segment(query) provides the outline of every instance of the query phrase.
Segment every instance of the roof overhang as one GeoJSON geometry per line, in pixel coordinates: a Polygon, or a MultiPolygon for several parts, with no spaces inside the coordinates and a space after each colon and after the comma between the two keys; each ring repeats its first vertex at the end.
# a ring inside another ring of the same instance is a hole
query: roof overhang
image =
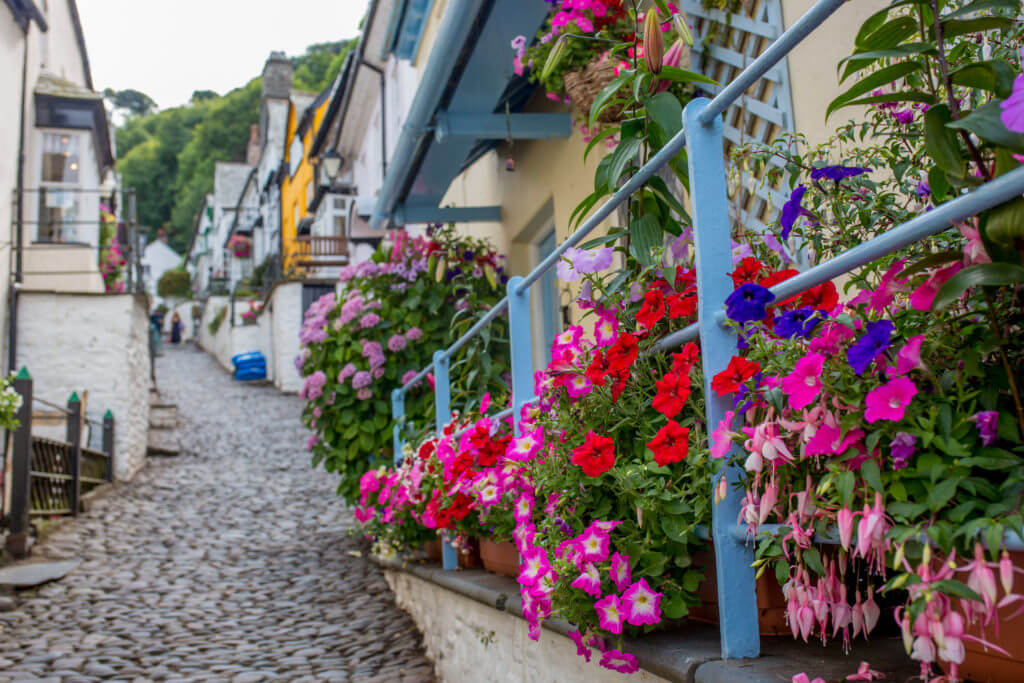
{"type": "Polygon", "coordinates": [[[86,130],[92,130],[95,139],[97,155],[101,167],[100,172],[101,177],[114,164],[106,112],[102,95],[45,74],[40,76],[34,92],[36,121],[35,126],[41,128],[60,128],[86,130]]]}
{"type": "Polygon", "coordinates": [[[44,32],[48,31],[48,25],[44,17],[33,0],[3,0],[11,11],[18,26],[25,33],[28,29],[29,23],[33,21],[39,26],[40,30],[44,32]]]}

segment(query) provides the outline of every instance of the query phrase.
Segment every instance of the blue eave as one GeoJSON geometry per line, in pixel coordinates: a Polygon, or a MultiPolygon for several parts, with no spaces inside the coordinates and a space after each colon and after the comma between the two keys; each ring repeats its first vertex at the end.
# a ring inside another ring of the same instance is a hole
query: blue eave
{"type": "MultiPolygon", "coordinates": [[[[434,45],[434,49],[465,52],[466,57],[455,62],[447,74],[445,95],[434,112],[434,125],[439,111],[456,112],[462,116],[489,117],[495,113],[510,83],[517,78],[513,71],[512,49],[505,49],[517,35],[534,36],[548,15],[552,6],[543,0],[516,0],[485,3],[482,25],[475,32],[471,30],[464,45],[434,45]]],[[[407,210],[438,206],[452,183],[483,140],[492,138],[452,135],[439,139],[434,136],[428,137],[404,169],[389,167],[389,173],[401,173],[406,180],[393,197],[381,197],[384,203],[407,210]]],[[[568,132],[568,114],[564,123],[552,137],[566,137],[568,132]]]]}

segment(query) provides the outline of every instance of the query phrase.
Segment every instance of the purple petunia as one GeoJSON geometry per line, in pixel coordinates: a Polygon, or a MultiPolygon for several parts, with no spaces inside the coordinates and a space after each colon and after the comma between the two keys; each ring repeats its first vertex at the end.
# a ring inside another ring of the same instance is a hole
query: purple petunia
{"type": "Polygon", "coordinates": [[[873,171],[869,168],[859,167],[835,166],[823,166],[812,169],[810,177],[812,181],[818,181],[822,179],[829,179],[837,183],[846,178],[858,176],[873,171]]]}
{"type": "Polygon", "coordinates": [[[997,435],[997,430],[999,413],[996,411],[979,411],[973,418],[976,424],[983,445],[988,446],[995,442],[997,435]]]}
{"type": "Polygon", "coordinates": [[[890,444],[890,451],[892,458],[892,466],[894,470],[899,470],[907,467],[911,458],[915,452],[917,439],[911,434],[904,432],[899,432],[895,436],[890,444]]]}
{"type": "Polygon", "coordinates": [[[889,348],[891,336],[894,330],[894,324],[887,319],[868,323],[865,333],[847,350],[847,361],[857,374],[863,374],[877,356],[889,348]]]}
{"type": "Polygon", "coordinates": [[[1008,130],[1019,133],[1024,133],[1024,73],[1017,76],[1014,82],[1011,95],[1001,103],[1001,121],[1008,130]]]}
{"type": "Polygon", "coordinates": [[[823,319],[820,312],[810,307],[804,307],[799,309],[784,312],[776,318],[773,329],[780,337],[791,338],[798,336],[806,338],[823,319]]]}
{"type": "Polygon", "coordinates": [[[737,322],[745,322],[762,320],[766,315],[766,306],[775,300],[775,296],[765,287],[752,283],[744,283],[730,294],[726,301],[726,311],[729,318],[737,322]]]}
{"type": "Polygon", "coordinates": [[[790,197],[783,206],[780,214],[781,236],[783,241],[787,240],[795,224],[797,218],[808,213],[801,205],[802,200],[807,188],[803,185],[798,185],[792,192],[790,197]]]}

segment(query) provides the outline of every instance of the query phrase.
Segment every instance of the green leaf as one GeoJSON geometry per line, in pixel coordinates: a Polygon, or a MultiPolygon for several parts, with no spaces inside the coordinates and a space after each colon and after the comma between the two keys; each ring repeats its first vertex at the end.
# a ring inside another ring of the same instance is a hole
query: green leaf
{"type": "Polygon", "coordinates": [[[929,186],[933,200],[937,203],[943,201],[950,191],[950,185],[947,174],[936,166],[930,169],[928,173],[928,180],[929,186]]]}
{"type": "Polygon", "coordinates": [[[874,460],[868,459],[862,465],[861,470],[861,474],[865,481],[876,491],[880,493],[885,493],[878,465],[874,460]]]}
{"type": "Polygon", "coordinates": [[[603,110],[604,110],[621,87],[629,81],[635,75],[635,71],[631,70],[627,70],[622,72],[599,92],[592,104],[588,119],[589,127],[594,127],[595,123],[603,110]]]}
{"type": "Polygon", "coordinates": [[[879,95],[875,95],[859,98],[845,103],[843,106],[854,106],[875,104],[893,102],[923,102],[929,104],[935,104],[935,99],[931,94],[918,91],[898,91],[879,95]]]}
{"type": "Polygon", "coordinates": [[[634,158],[639,150],[641,145],[641,141],[637,139],[622,140],[619,145],[613,153],[607,157],[611,159],[606,172],[607,186],[610,189],[616,185],[626,167],[634,158]]]}
{"type": "Polygon", "coordinates": [[[853,86],[833,100],[829,105],[826,112],[826,119],[835,111],[845,106],[860,96],[877,88],[891,83],[921,69],[921,64],[916,61],[906,61],[889,66],[879,70],[858,81],[853,86]]]}
{"type": "Polygon", "coordinates": [[[847,63],[839,82],[845,81],[850,75],[866,68],[881,59],[890,59],[923,54],[932,54],[937,51],[934,45],[930,43],[910,43],[888,49],[857,52],[845,58],[839,62],[840,65],[847,63]]]}
{"type": "Polygon", "coordinates": [[[606,244],[617,240],[627,233],[625,230],[617,229],[613,229],[605,236],[592,239],[584,243],[579,245],[579,249],[587,250],[602,246],[606,244]]]}
{"type": "Polygon", "coordinates": [[[649,179],[647,183],[649,189],[652,191],[672,209],[684,222],[689,223],[691,222],[690,216],[677,197],[670,190],[664,179],[657,175],[649,179]]]}
{"type": "Polygon", "coordinates": [[[959,18],[980,11],[994,9],[1007,9],[1017,11],[1021,8],[1019,0],[976,0],[944,16],[942,20],[946,21],[959,18]]]}
{"type": "Polygon", "coordinates": [[[942,480],[933,488],[929,492],[927,498],[927,506],[934,512],[940,509],[952,498],[956,491],[961,480],[960,478],[942,480]]]}
{"type": "Polygon", "coordinates": [[[901,278],[908,277],[928,269],[961,260],[964,253],[960,250],[949,250],[930,254],[911,265],[903,269],[899,274],[901,278]]]}
{"type": "Polygon", "coordinates": [[[1024,267],[1014,264],[995,262],[972,266],[960,271],[944,284],[939,290],[932,303],[932,310],[941,310],[957,299],[966,289],[977,286],[1007,286],[1019,284],[1024,282],[1024,267]]]}
{"type": "Polygon", "coordinates": [[[981,138],[1000,147],[1005,147],[1024,154],[1024,134],[1017,133],[1010,131],[1005,127],[1000,118],[1001,110],[1000,103],[993,101],[975,109],[966,116],[957,121],[947,124],[949,128],[963,129],[974,133],[981,138]]]}
{"type": "MultiPolygon", "coordinates": [[[[967,20],[947,19],[942,20],[943,36],[946,41],[957,36],[982,32],[990,30],[998,30],[1002,31],[1010,29],[1014,21],[1005,17],[981,17],[967,20]]],[[[931,35],[934,40],[934,28],[932,28],[931,35]]]]}
{"type": "Polygon", "coordinates": [[[995,93],[997,97],[1006,98],[1011,94],[1015,73],[1006,62],[999,60],[992,60],[980,62],[970,63],[953,71],[950,75],[952,83],[956,85],[984,90],[995,93]]]}
{"type": "MultiPolygon", "coordinates": [[[[858,50],[880,50],[894,48],[908,38],[917,33],[917,23],[913,18],[906,16],[900,16],[883,24],[864,36],[858,36],[855,43],[858,50]]],[[[887,13],[888,9],[883,11],[887,13]]]]}
{"type": "Polygon", "coordinates": [[[679,619],[685,616],[688,612],[688,608],[682,596],[678,594],[671,597],[666,600],[662,601],[661,606],[664,616],[669,619],[679,619]]]}
{"type": "Polygon", "coordinates": [[[685,543],[690,540],[689,534],[686,533],[686,524],[680,518],[669,515],[661,517],[661,527],[668,538],[679,543],[685,543]]]}
{"type": "Polygon", "coordinates": [[[717,81],[697,72],[682,69],[677,67],[663,66],[661,71],[658,76],[659,79],[667,80],[684,83],[690,82],[707,84],[712,85],[718,85],[717,81]]]}
{"type": "Polygon", "coordinates": [[[958,178],[964,176],[964,163],[960,153],[956,133],[945,126],[953,119],[948,106],[944,104],[931,106],[924,116],[925,140],[926,151],[939,167],[958,178]]]}
{"type": "Polygon", "coordinates": [[[836,487],[840,495],[840,499],[843,505],[848,507],[852,502],[852,498],[855,481],[855,476],[852,471],[846,470],[839,474],[836,478],[836,487]]]}
{"type": "Polygon", "coordinates": [[[583,159],[585,162],[591,150],[599,143],[618,132],[621,130],[617,127],[609,127],[594,135],[588,144],[584,152],[583,159]]]}
{"type": "Polygon", "coordinates": [[[630,239],[629,252],[638,262],[645,266],[655,265],[654,249],[662,246],[662,231],[659,221],[652,215],[643,215],[630,222],[629,229],[629,235],[630,239]]]}
{"type": "Polygon", "coordinates": [[[934,588],[948,595],[965,599],[974,600],[981,602],[982,598],[973,590],[964,584],[958,581],[950,579],[938,580],[932,584],[934,588]]]}
{"type": "Polygon", "coordinates": [[[665,91],[645,100],[644,105],[649,116],[662,130],[668,138],[674,137],[682,128],[682,107],[677,98],[669,92],[665,91]]]}
{"type": "Polygon", "coordinates": [[[998,207],[989,212],[989,216],[984,225],[984,234],[988,239],[1008,247],[1012,247],[1016,241],[1024,238],[1024,199],[1017,198],[998,207]]]}
{"type": "Polygon", "coordinates": [[[636,573],[642,576],[659,576],[663,573],[666,560],[666,555],[657,552],[649,551],[640,554],[637,560],[636,573]]]}

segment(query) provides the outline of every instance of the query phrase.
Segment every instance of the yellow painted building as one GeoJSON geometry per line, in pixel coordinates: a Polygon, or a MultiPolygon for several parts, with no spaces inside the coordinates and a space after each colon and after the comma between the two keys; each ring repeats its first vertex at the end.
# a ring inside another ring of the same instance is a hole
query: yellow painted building
{"type": "Polygon", "coordinates": [[[281,230],[283,250],[283,268],[286,273],[295,271],[297,257],[305,251],[299,239],[300,226],[307,215],[309,206],[316,192],[316,178],[317,166],[309,155],[313,140],[325,116],[333,85],[318,95],[294,93],[290,101],[287,122],[285,152],[282,176],[280,181],[281,201],[281,230]]]}

